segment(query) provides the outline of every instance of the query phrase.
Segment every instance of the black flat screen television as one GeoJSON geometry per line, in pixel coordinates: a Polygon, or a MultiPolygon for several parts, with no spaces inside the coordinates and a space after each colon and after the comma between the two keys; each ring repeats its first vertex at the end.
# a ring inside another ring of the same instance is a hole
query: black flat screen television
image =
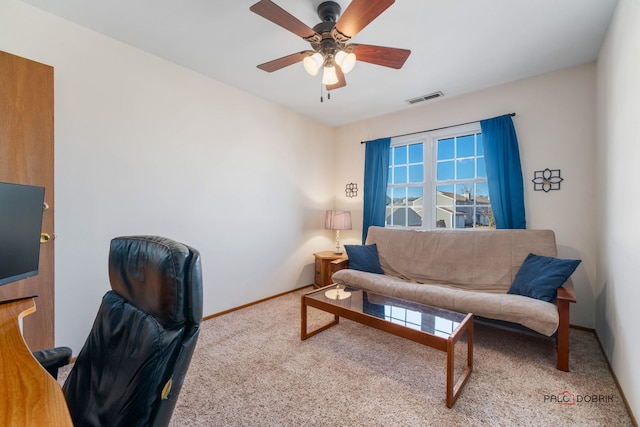
{"type": "Polygon", "coordinates": [[[33,276],[38,275],[40,247],[40,238],[42,222],[44,195],[44,187],[6,183],[0,182],[0,285],[2,285],[33,276]]]}

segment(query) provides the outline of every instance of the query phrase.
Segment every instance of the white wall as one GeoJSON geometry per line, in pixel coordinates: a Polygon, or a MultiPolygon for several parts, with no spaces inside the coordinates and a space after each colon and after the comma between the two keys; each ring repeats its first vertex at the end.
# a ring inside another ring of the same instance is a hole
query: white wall
{"type": "MultiPolygon", "coordinates": [[[[588,327],[595,327],[594,306],[594,291],[596,264],[594,201],[595,133],[595,93],[596,71],[595,63],[488,89],[467,95],[411,107],[400,113],[385,116],[342,127],[337,130],[335,155],[337,164],[335,176],[344,189],[344,183],[354,181],[362,186],[363,177],[364,147],[359,141],[414,132],[488,118],[515,112],[514,123],[518,135],[525,188],[525,206],[528,228],[555,230],[559,257],[579,259],[583,261],[573,275],[578,303],[572,306],[571,323],[588,327]],[[560,169],[563,180],[560,191],[534,192],[532,181],[535,170],[560,169]]],[[[336,199],[337,203],[354,210],[354,218],[359,219],[351,233],[344,233],[347,243],[360,242],[361,229],[362,197],[346,200],[336,199]]]]}
{"type": "Polygon", "coordinates": [[[113,236],[133,234],[159,234],[195,246],[201,252],[204,278],[204,314],[212,314],[313,282],[313,252],[331,247],[332,236],[323,227],[324,210],[333,207],[333,189],[326,178],[331,167],[333,130],[287,110],[83,28],[18,1],[0,0],[0,50],[54,66],[55,96],[56,345],[69,345],[78,353],[91,326],[102,295],[109,287],[107,273],[108,243],[113,236]]]}
{"type": "Polygon", "coordinates": [[[600,231],[598,261],[598,273],[596,283],[596,329],[608,358],[630,406],[636,417],[640,414],[640,368],[637,362],[640,349],[637,327],[640,323],[640,311],[638,307],[640,299],[640,229],[635,221],[626,221],[628,212],[632,214],[640,207],[637,186],[638,160],[640,156],[640,3],[636,0],[620,0],[598,60],[598,132],[597,151],[598,181],[595,189],[598,196],[598,226],[600,231]]]}
{"type": "Polygon", "coordinates": [[[596,100],[596,66],[591,64],[424,105],[409,107],[403,112],[344,126],[334,131],[284,109],[80,27],[15,0],[0,0],[0,49],[55,67],[56,205],[56,343],[79,350],[91,324],[100,299],[108,287],[106,260],[109,240],[116,235],[149,233],[166,235],[192,245],[202,252],[205,284],[205,314],[214,313],[314,281],[311,253],[331,247],[332,235],[321,228],[324,210],[333,207],[353,210],[354,231],[341,233],[345,243],[360,243],[364,146],[359,141],[438,127],[516,112],[514,121],[520,142],[526,191],[525,198],[529,228],[551,228],[556,232],[560,255],[584,260],[574,275],[579,304],[572,307],[572,324],[595,327],[634,413],[640,412],[640,373],[632,358],[640,349],[632,327],[640,321],[635,304],[639,299],[638,231],[622,220],[638,206],[633,191],[640,104],[639,62],[640,10],[636,0],[622,0],[597,65],[598,104],[596,100]],[[548,167],[562,169],[562,191],[532,192],[533,171],[548,167]],[[358,198],[345,198],[344,187],[347,182],[359,183],[358,198]],[[596,104],[598,113],[598,144],[596,140],[596,104]]]}

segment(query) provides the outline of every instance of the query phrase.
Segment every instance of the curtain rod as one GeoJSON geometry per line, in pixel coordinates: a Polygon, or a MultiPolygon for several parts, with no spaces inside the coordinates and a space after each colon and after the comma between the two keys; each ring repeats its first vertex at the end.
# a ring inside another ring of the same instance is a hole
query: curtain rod
{"type": "MultiPolygon", "coordinates": [[[[461,126],[465,125],[479,122],[481,120],[475,120],[477,121],[472,121],[464,123],[454,125],[444,126],[442,127],[425,130],[408,133],[399,135],[392,136],[389,138],[394,138],[408,136],[422,133],[429,132],[446,129],[449,128],[461,126]]],[[[516,112],[508,114],[511,116],[516,116],[516,112]]],[[[360,141],[362,145],[368,141],[360,141]]]]}

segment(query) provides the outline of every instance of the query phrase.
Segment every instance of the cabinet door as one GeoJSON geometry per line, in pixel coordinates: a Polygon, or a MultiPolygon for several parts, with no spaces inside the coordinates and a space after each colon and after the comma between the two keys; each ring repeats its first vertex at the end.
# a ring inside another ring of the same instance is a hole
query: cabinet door
{"type": "Polygon", "coordinates": [[[52,240],[54,235],[54,152],[53,79],[53,68],[48,66],[0,51],[0,181],[41,186],[45,186],[45,201],[49,208],[44,211],[42,232],[50,235],[51,239],[46,243],[41,244],[39,271],[37,276],[16,282],[0,286],[0,300],[36,295],[36,312],[23,318],[23,332],[25,340],[32,351],[54,346],[54,245],[52,240]]]}

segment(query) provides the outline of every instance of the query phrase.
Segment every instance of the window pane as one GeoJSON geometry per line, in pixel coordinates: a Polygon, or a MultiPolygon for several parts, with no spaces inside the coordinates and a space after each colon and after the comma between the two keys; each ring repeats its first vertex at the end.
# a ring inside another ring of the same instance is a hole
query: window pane
{"type": "Polygon", "coordinates": [[[413,209],[409,208],[407,212],[407,223],[409,227],[422,227],[422,217],[416,213],[413,209]]]}
{"type": "Polygon", "coordinates": [[[390,206],[393,199],[393,189],[388,187],[387,186],[387,191],[386,206],[390,206]]]}
{"type": "Polygon", "coordinates": [[[495,222],[491,208],[487,205],[486,205],[476,207],[476,227],[481,227],[483,228],[488,227],[495,228],[495,222]]]}
{"type": "Polygon", "coordinates": [[[407,183],[407,167],[405,166],[396,166],[394,169],[394,174],[393,183],[396,184],[403,184],[407,183]]]}
{"type": "MultiPolygon", "coordinates": [[[[407,209],[405,208],[397,208],[395,209],[394,209],[392,214],[391,223],[396,226],[406,226],[406,215],[407,209]]],[[[387,219],[387,222],[389,222],[389,219],[387,219]]]]}
{"type": "Polygon", "coordinates": [[[394,188],[392,194],[392,205],[395,207],[400,206],[404,206],[406,197],[406,188],[404,187],[402,188],[394,188]]]}
{"type": "Polygon", "coordinates": [[[476,203],[479,204],[489,204],[490,202],[489,195],[488,186],[489,185],[485,182],[481,183],[477,183],[476,186],[476,203]]]}
{"type": "Polygon", "coordinates": [[[473,179],[475,176],[474,163],[475,163],[474,159],[465,159],[463,160],[457,160],[457,168],[456,179],[473,179]]]}
{"type": "Polygon", "coordinates": [[[412,187],[408,187],[407,192],[407,198],[409,202],[412,202],[418,199],[421,199],[423,195],[423,188],[421,187],[414,186],[412,187]]]}
{"type": "Polygon", "coordinates": [[[445,205],[441,206],[436,206],[436,228],[452,228],[452,222],[454,209],[453,206],[448,206],[445,205]]]}
{"type": "Polygon", "coordinates": [[[457,140],[457,151],[456,155],[458,158],[465,157],[471,157],[475,155],[474,148],[474,135],[466,135],[468,136],[458,137],[457,140]]]}
{"type": "Polygon", "coordinates": [[[440,185],[436,187],[436,197],[435,222],[436,228],[451,228],[452,220],[452,213],[454,210],[454,185],[440,185]]]}
{"type": "Polygon", "coordinates": [[[407,214],[408,216],[408,225],[415,227],[422,227],[423,209],[423,187],[409,187],[407,193],[407,202],[409,209],[407,214]]]}
{"type": "Polygon", "coordinates": [[[477,155],[480,156],[484,156],[484,149],[482,139],[482,134],[476,134],[476,143],[477,155]]]}
{"type": "Polygon", "coordinates": [[[473,214],[474,210],[473,206],[459,206],[456,210],[456,219],[455,228],[468,228],[474,226],[474,216],[473,214]]]}
{"type": "Polygon", "coordinates": [[[486,178],[486,174],[485,161],[484,157],[478,157],[477,160],[477,177],[480,178],[486,178]]]}
{"type": "Polygon", "coordinates": [[[390,222],[391,220],[391,216],[392,208],[388,207],[388,205],[387,204],[386,213],[386,218],[385,225],[387,226],[389,226],[394,225],[390,222]]]}
{"type": "Polygon", "coordinates": [[[456,200],[456,204],[460,205],[467,204],[472,204],[475,197],[473,190],[473,183],[469,184],[460,184],[456,185],[456,193],[457,197],[456,200]]]}
{"type": "Polygon", "coordinates": [[[454,185],[437,185],[436,190],[437,196],[442,195],[448,196],[450,201],[448,202],[441,202],[437,200],[435,204],[452,204],[454,188],[454,185]]]}
{"type": "Polygon", "coordinates": [[[438,140],[437,149],[438,153],[437,154],[437,160],[445,160],[454,158],[454,138],[438,140]]]}
{"type": "Polygon", "coordinates": [[[441,181],[454,179],[454,161],[447,161],[443,162],[437,162],[437,180],[441,181]]]}
{"type": "Polygon", "coordinates": [[[421,143],[419,144],[414,144],[409,146],[409,162],[412,163],[421,163],[424,161],[423,150],[423,144],[421,143]]]}
{"type": "Polygon", "coordinates": [[[423,169],[424,169],[422,164],[418,165],[413,165],[409,166],[409,182],[414,183],[419,183],[423,182],[424,176],[423,169]]]}
{"type": "Polygon", "coordinates": [[[400,146],[398,147],[394,147],[393,150],[393,165],[407,164],[407,146],[400,146]]]}

